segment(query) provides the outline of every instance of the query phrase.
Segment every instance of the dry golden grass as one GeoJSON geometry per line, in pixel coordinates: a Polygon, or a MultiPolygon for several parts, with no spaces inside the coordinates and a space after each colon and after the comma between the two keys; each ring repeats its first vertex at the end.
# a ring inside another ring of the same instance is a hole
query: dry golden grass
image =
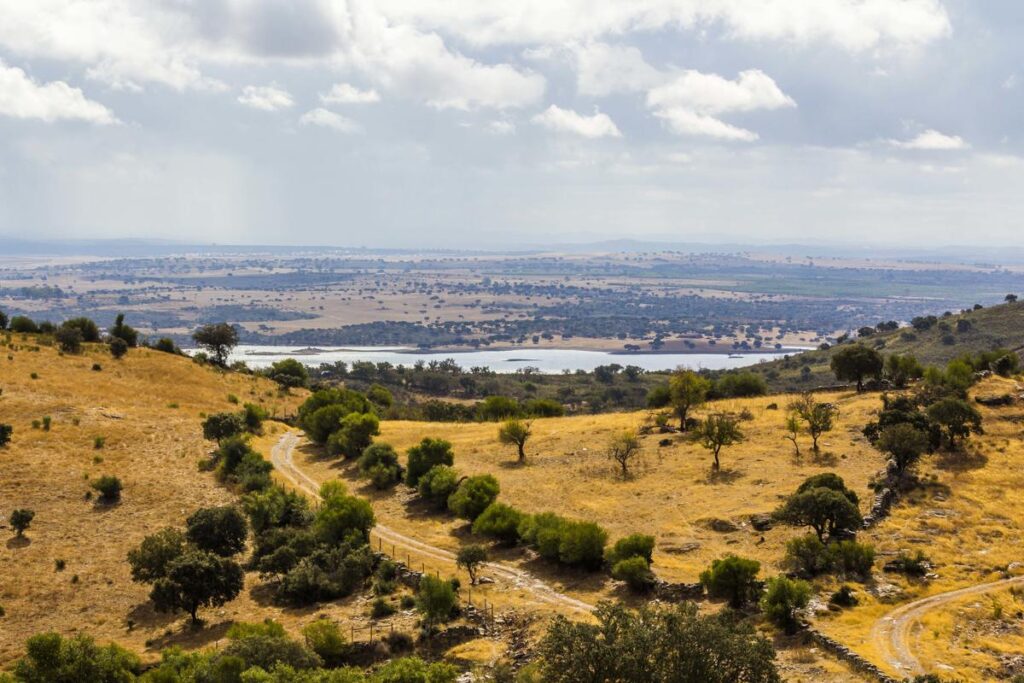
{"type": "MultiPolygon", "coordinates": [[[[0,550],[0,603],[7,614],[0,619],[0,665],[20,655],[27,636],[51,629],[64,634],[89,633],[101,641],[114,640],[151,658],[166,645],[201,646],[221,639],[231,620],[277,619],[293,632],[319,614],[327,614],[347,630],[354,624],[366,639],[368,597],[360,596],[305,610],[284,610],[273,605],[256,589],[256,576],[248,576],[244,594],[221,609],[204,611],[207,627],[195,633],[185,626],[186,617],[155,614],[147,602],[148,586],[131,583],[125,555],[142,537],[168,525],[180,525],[196,507],[227,504],[236,498],[196,466],[211,446],[201,436],[201,414],[239,408],[227,400],[230,393],[244,402],[258,402],[280,415],[293,412],[302,395],[280,396],[272,382],[243,375],[219,373],[182,358],[143,349],[134,350],[117,362],[102,347],[90,345],[82,356],[59,356],[53,348],[27,349],[34,341],[14,340],[19,349],[0,351],[0,422],[14,425],[13,443],[0,450],[0,514],[5,525],[12,508],[31,508],[37,514],[22,543],[6,527],[0,550]],[[89,479],[104,474],[119,475],[125,486],[121,503],[101,508],[85,498],[89,479]],[[51,431],[31,428],[31,421],[51,416],[51,431]],[[107,439],[102,449],[93,448],[97,435],[107,439]],[[56,560],[67,562],[64,571],[55,570],[56,560]],[[102,364],[102,372],[90,370],[94,362],[102,364]]],[[[410,612],[393,618],[400,628],[410,629],[415,617],[410,612]]],[[[270,423],[268,433],[282,428],[270,423]]]]}
{"type": "MultiPolygon", "coordinates": [[[[918,468],[922,478],[932,483],[895,509],[889,519],[863,536],[877,547],[881,564],[899,552],[921,550],[935,563],[937,578],[929,581],[909,581],[895,575],[876,574],[877,583],[891,584],[902,592],[895,600],[880,601],[868,593],[862,593],[862,606],[822,622],[823,629],[883,666],[886,662],[868,637],[871,625],[892,608],[909,600],[1005,578],[1007,566],[1023,560],[1020,549],[1024,543],[1024,471],[1022,467],[1024,408],[1020,403],[1009,407],[979,408],[983,414],[985,435],[973,438],[965,455],[929,455],[918,468]]],[[[1019,640],[980,636],[961,640],[954,615],[944,608],[928,614],[924,627],[914,631],[911,643],[923,665],[940,674],[950,674],[949,666],[958,676],[970,681],[997,680],[984,672],[997,669],[999,656],[1009,647],[1021,652],[1019,640]]],[[[1020,387],[1012,380],[991,377],[978,385],[973,394],[1020,393],[1020,387]]],[[[1007,619],[1019,609],[1003,599],[1007,619]]],[[[985,596],[966,600],[988,604],[985,596]]]]}
{"type": "MultiPolygon", "coordinates": [[[[657,445],[665,435],[642,436],[643,452],[631,476],[623,480],[605,453],[612,434],[642,424],[649,416],[644,412],[538,419],[532,423],[533,435],[527,446],[527,465],[515,464],[515,449],[497,444],[497,423],[431,423],[392,421],[383,423],[380,439],[403,451],[427,435],[452,441],[456,468],[463,474],[493,473],[502,486],[500,499],[527,512],[553,511],[571,517],[597,521],[609,531],[612,540],[636,531],[656,535],[655,569],[666,580],[693,582],[713,560],[731,552],[761,560],[764,574],[777,573],[787,539],[804,532],[780,527],[761,535],[750,526],[749,516],[770,512],[808,476],[825,471],[838,471],[854,489],[865,494],[868,480],[882,465],[882,457],[868,445],[858,431],[878,404],[877,396],[837,394],[826,397],[840,402],[842,411],[836,429],[822,440],[822,457],[811,457],[809,439],[803,439],[803,458],[795,459],[791,444],[782,438],[785,397],[777,397],[716,402],[708,410],[751,411],[755,419],[742,423],[748,441],[722,451],[722,472],[712,474],[710,453],[697,444],[674,434],[668,447],[657,445]],[[738,531],[723,534],[707,527],[712,519],[728,520],[740,526],[738,531]],[[781,410],[768,410],[766,405],[782,400],[781,410]]],[[[296,462],[319,481],[341,476],[352,488],[373,501],[379,520],[400,532],[444,549],[454,549],[471,540],[465,522],[424,510],[403,486],[395,494],[377,493],[358,479],[354,466],[318,458],[313,449],[296,454],[296,462]]],[[[591,602],[612,595],[609,583],[597,576],[580,578],[576,573],[560,573],[539,562],[526,562],[519,551],[498,551],[505,560],[522,563],[571,595],[591,602]]]]}

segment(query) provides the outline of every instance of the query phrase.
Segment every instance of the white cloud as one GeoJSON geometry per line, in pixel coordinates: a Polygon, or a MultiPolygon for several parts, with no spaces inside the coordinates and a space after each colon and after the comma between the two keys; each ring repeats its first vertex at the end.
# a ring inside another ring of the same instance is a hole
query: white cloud
{"type": "Polygon", "coordinates": [[[959,136],[943,134],[933,129],[928,129],[908,141],[890,140],[890,144],[901,149],[914,150],[927,150],[940,151],[963,150],[970,146],[959,136]]]}
{"type": "Polygon", "coordinates": [[[516,126],[513,122],[506,120],[496,120],[490,122],[487,126],[488,131],[496,135],[510,135],[516,133],[516,126]]]}
{"type": "Polygon", "coordinates": [[[611,118],[605,114],[598,112],[590,116],[585,116],[571,110],[564,109],[552,104],[548,109],[532,118],[533,122],[551,130],[571,133],[589,138],[614,137],[621,137],[621,133],[611,118]]]}
{"type": "Polygon", "coordinates": [[[718,75],[685,70],[667,83],[649,90],[645,101],[656,117],[665,121],[670,130],[678,134],[705,136],[728,140],[751,141],[759,139],[756,133],[727,123],[716,117],[722,114],[795,107],[797,103],[782,91],[771,77],[759,70],[742,71],[736,80],[729,80],[718,75]]]}
{"type": "Polygon", "coordinates": [[[580,94],[601,97],[617,92],[630,92],[643,91],[662,83],[665,79],[664,75],[646,62],[640,50],[631,46],[615,45],[599,42],[591,42],[574,48],[577,74],[577,89],[580,94]]]}
{"type": "Polygon", "coordinates": [[[326,93],[322,93],[320,96],[321,101],[327,104],[358,104],[375,103],[380,101],[380,97],[376,90],[361,90],[347,83],[337,83],[326,93]]]}
{"type": "Polygon", "coordinates": [[[734,126],[711,116],[697,113],[690,110],[679,108],[657,109],[653,115],[663,120],[671,131],[678,134],[710,137],[719,139],[750,142],[757,140],[759,136],[752,131],[734,126]]]}
{"type": "Polygon", "coordinates": [[[276,111],[294,106],[294,101],[291,94],[275,85],[269,86],[245,86],[241,95],[237,98],[239,102],[249,107],[265,111],[276,111]]]}
{"type": "Polygon", "coordinates": [[[299,122],[304,125],[312,125],[330,128],[336,131],[346,133],[355,133],[360,131],[359,125],[350,119],[334,112],[323,108],[316,108],[307,112],[300,117],[299,122]]]}
{"type": "Polygon", "coordinates": [[[647,105],[652,108],[682,107],[704,114],[715,114],[750,111],[758,109],[774,109],[797,106],[794,100],[782,92],[773,79],[757,69],[740,72],[737,80],[729,80],[716,74],[707,74],[692,70],[684,71],[669,83],[650,90],[647,96],[647,105]]]}
{"type": "Polygon", "coordinates": [[[820,42],[859,52],[885,46],[916,47],[950,35],[950,19],[940,0],[632,0],[628,2],[595,3],[591,0],[507,0],[499,4],[471,0],[378,0],[377,5],[390,19],[458,35],[472,44],[483,45],[544,43],[559,44],[624,34],[634,30],[652,31],[675,28],[700,30],[720,29],[728,38],[753,42],[767,40],[802,44],[820,42]]]}
{"type": "Polygon", "coordinates": [[[0,115],[23,119],[37,119],[49,122],[64,119],[82,120],[98,124],[110,124],[117,123],[117,119],[109,109],[100,103],[87,99],[81,90],[70,86],[62,81],[54,81],[43,84],[38,83],[29,77],[22,69],[8,66],[0,59],[0,115]]]}

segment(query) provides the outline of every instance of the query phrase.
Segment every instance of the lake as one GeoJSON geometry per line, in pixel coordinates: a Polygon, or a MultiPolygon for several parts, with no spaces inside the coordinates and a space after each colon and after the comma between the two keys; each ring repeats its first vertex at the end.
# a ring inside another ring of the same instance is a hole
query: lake
{"type": "Polygon", "coordinates": [[[479,350],[460,352],[432,352],[403,347],[379,347],[309,348],[251,345],[240,345],[235,348],[229,359],[230,362],[241,361],[254,368],[262,368],[285,358],[293,358],[307,365],[314,366],[324,363],[366,361],[411,366],[418,361],[430,362],[451,358],[462,368],[487,367],[499,373],[511,373],[523,368],[532,367],[544,373],[558,373],[577,370],[591,371],[598,366],[616,363],[622,365],[635,365],[649,371],[670,370],[682,366],[693,369],[732,369],[751,365],[798,353],[804,349],[794,348],[778,352],[740,354],[736,355],[700,353],[651,353],[621,354],[598,351],[563,349],[539,349],[479,350]]]}

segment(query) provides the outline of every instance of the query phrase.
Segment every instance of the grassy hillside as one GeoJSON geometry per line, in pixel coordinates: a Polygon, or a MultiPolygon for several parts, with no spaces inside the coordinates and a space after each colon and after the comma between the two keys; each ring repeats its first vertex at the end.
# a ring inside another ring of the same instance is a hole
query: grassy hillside
{"type": "MultiPolygon", "coordinates": [[[[942,365],[966,352],[972,354],[997,348],[1005,348],[1019,352],[1024,348],[1024,302],[1015,302],[939,317],[938,322],[925,331],[908,327],[876,334],[859,340],[885,355],[913,353],[924,365],[942,365]]],[[[764,375],[772,391],[797,391],[834,384],[836,380],[830,368],[831,356],[839,346],[830,349],[810,351],[799,355],[758,365],[753,369],[764,375]],[[804,366],[810,369],[810,375],[801,373],[804,366]]]]}
{"type": "MultiPolygon", "coordinates": [[[[16,336],[0,357],[0,423],[14,425],[13,441],[0,451],[0,516],[5,526],[13,508],[30,508],[37,514],[24,539],[16,539],[6,527],[0,556],[0,602],[6,614],[0,620],[0,662],[8,662],[20,652],[28,635],[53,628],[64,634],[86,631],[102,641],[113,639],[137,651],[175,642],[179,618],[155,614],[147,603],[148,586],[131,583],[125,554],[146,535],[168,525],[179,525],[197,507],[226,504],[235,498],[208,474],[198,472],[197,462],[210,448],[201,438],[201,414],[238,408],[228,397],[262,404],[273,413],[292,413],[301,395],[284,396],[267,380],[202,368],[188,359],[144,349],[131,350],[123,360],[113,360],[102,345],[87,345],[83,355],[61,357],[56,350],[16,336]],[[125,483],[121,503],[106,508],[86,499],[90,479],[106,474],[118,476],[125,483]],[[50,417],[50,430],[32,428],[32,421],[50,417]],[[103,448],[96,448],[96,438],[104,439],[103,448]]],[[[264,607],[246,592],[212,617],[214,624],[236,615],[249,618],[280,617],[280,610],[264,607]]]]}

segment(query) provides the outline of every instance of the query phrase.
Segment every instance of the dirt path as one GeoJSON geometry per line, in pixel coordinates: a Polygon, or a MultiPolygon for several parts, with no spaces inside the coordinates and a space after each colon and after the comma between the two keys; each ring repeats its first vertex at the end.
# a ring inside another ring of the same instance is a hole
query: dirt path
{"type": "MultiPolygon", "coordinates": [[[[485,566],[492,578],[525,590],[541,601],[574,611],[589,612],[595,609],[592,605],[558,592],[527,572],[501,563],[486,563],[485,566]]],[[[271,448],[270,459],[275,468],[294,486],[315,498],[319,498],[320,483],[309,476],[294,463],[293,453],[302,438],[295,432],[289,431],[271,448]]],[[[384,542],[422,557],[455,566],[455,554],[447,550],[426,544],[378,523],[371,532],[384,542]]]]}
{"type": "Polygon", "coordinates": [[[870,633],[871,641],[884,660],[885,664],[894,669],[902,676],[912,676],[927,673],[913,652],[912,639],[916,636],[915,629],[923,615],[964,597],[989,593],[1017,584],[1024,584],[1024,576],[1021,576],[932,595],[903,605],[893,610],[877,621],[873,626],[870,633]]]}

